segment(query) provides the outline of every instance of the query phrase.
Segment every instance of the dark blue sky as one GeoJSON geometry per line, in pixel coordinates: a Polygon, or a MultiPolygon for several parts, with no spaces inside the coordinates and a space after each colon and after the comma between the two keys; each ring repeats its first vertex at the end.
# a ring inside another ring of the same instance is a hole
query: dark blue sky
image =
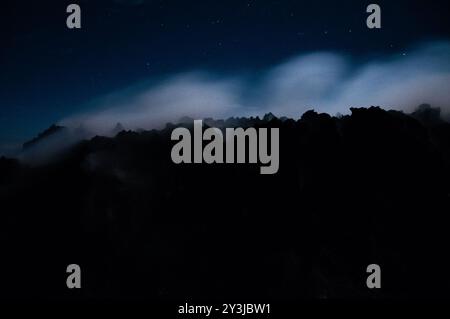
{"type": "Polygon", "coordinates": [[[1,7],[0,96],[0,144],[7,145],[25,141],[63,117],[80,111],[80,107],[91,99],[149,78],[156,79],[164,75],[200,68],[220,73],[255,71],[275,64],[296,54],[320,50],[333,50],[362,60],[403,51],[418,42],[439,39],[450,39],[449,0],[428,1],[326,1],[322,0],[306,1],[167,1],[147,0],[45,1],[3,1],[1,7]],[[369,30],[366,26],[366,5],[375,2],[382,7],[382,30],[369,30]],[[69,30],[66,26],[66,6],[71,3],[80,4],[82,12],[82,30],[69,30]]]}

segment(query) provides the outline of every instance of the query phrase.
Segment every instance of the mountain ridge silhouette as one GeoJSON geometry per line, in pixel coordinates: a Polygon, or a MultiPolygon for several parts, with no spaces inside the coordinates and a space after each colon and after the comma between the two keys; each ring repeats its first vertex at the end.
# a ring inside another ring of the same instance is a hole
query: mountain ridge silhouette
{"type": "Polygon", "coordinates": [[[83,300],[145,298],[154,300],[219,299],[298,300],[328,298],[378,300],[412,298],[449,298],[448,279],[443,273],[450,265],[445,252],[450,238],[448,230],[450,205],[450,124],[435,118],[436,113],[427,107],[412,115],[372,107],[351,109],[351,114],[337,117],[308,110],[298,120],[274,118],[267,122],[260,118],[233,118],[217,121],[209,119],[207,125],[226,127],[233,123],[242,127],[278,127],[280,131],[280,167],[277,175],[259,175],[258,165],[174,164],[170,158],[172,129],[178,125],[170,124],[160,130],[122,131],[113,137],[98,136],[78,142],[52,161],[36,166],[13,159],[0,158],[0,202],[2,206],[0,239],[3,256],[1,266],[5,298],[34,298],[71,300],[75,297],[65,286],[64,272],[68,264],[79,263],[84,274],[83,285],[76,298],[83,300]],[[366,267],[374,262],[382,268],[382,289],[373,291],[366,288],[366,267]],[[27,275],[31,264],[35,275],[31,287],[27,275]]]}

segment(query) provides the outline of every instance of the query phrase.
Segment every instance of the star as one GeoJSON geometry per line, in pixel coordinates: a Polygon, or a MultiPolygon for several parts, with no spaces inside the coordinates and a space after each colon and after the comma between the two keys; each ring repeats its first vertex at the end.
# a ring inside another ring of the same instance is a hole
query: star
{"type": "Polygon", "coordinates": [[[224,21],[220,19],[217,19],[210,22],[212,25],[219,24],[220,24],[224,21]]]}

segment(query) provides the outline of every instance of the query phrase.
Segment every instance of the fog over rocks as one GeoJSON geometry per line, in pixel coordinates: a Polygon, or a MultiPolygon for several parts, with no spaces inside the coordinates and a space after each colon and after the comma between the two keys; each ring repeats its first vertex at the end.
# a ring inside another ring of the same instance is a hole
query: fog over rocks
{"type": "MultiPolygon", "coordinates": [[[[177,125],[169,124],[158,130],[123,130],[112,137],[98,136],[76,142],[55,157],[38,165],[15,159],[0,158],[0,202],[2,206],[1,233],[3,286],[9,297],[72,298],[60,276],[66,266],[76,260],[86,272],[85,284],[78,297],[85,301],[94,298],[150,298],[154,300],[229,298],[301,299],[308,298],[396,298],[448,297],[448,279],[435,269],[445,269],[450,266],[446,254],[450,205],[450,124],[440,119],[438,109],[424,105],[410,115],[397,111],[387,111],[377,107],[351,109],[350,114],[336,117],[310,110],[297,119],[275,117],[231,118],[223,120],[208,119],[207,126],[276,127],[280,129],[280,169],[275,175],[259,175],[259,165],[241,164],[225,166],[212,164],[180,165],[172,163],[170,134],[177,125]],[[365,287],[366,266],[373,263],[381,264],[384,289],[374,292],[365,287]],[[30,287],[26,274],[31,264],[38,275],[30,287]]],[[[188,120],[182,126],[192,128],[188,120]]]]}

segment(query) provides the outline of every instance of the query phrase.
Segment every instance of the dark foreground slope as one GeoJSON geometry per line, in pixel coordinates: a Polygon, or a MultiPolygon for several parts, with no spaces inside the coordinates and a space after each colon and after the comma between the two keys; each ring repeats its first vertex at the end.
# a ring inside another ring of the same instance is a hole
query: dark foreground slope
{"type": "Polygon", "coordinates": [[[339,118],[307,111],[300,120],[256,119],[230,120],[220,125],[280,127],[280,169],[276,175],[259,175],[259,165],[174,165],[170,158],[172,126],[161,131],[121,132],[115,138],[96,137],[78,144],[60,159],[38,167],[29,167],[4,158],[0,160],[0,194],[1,214],[0,233],[2,282],[0,288],[2,297],[19,298],[120,298],[147,298],[154,299],[261,300],[313,298],[449,298],[448,257],[450,199],[449,178],[450,125],[415,112],[413,116],[372,108],[352,110],[352,115],[339,118]],[[373,263],[380,264],[382,271],[382,289],[373,291],[366,287],[366,266],[373,263]],[[82,271],[82,290],[66,289],[66,266],[73,263],[80,264],[82,271]]]}

